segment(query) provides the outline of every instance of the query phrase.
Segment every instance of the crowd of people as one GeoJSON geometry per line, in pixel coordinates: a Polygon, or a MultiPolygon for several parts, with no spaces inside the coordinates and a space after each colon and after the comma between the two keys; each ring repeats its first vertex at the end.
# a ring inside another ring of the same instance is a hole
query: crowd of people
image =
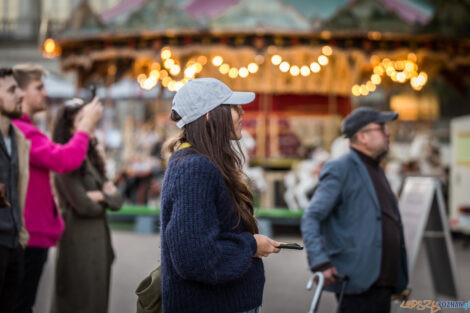
{"type": "MultiPolygon", "coordinates": [[[[103,313],[108,311],[111,266],[114,256],[105,210],[119,210],[124,200],[115,185],[106,178],[105,159],[93,135],[103,109],[97,98],[86,104],[78,100],[67,101],[58,111],[51,140],[32,123],[35,114],[46,108],[46,93],[42,82],[43,70],[35,65],[21,65],[0,70],[0,312],[32,312],[39,282],[49,248],[58,244],[52,313],[71,312],[103,313]],[[57,197],[59,205],[54,202],[54,193],[57,197]]],[[[163,312],[257,313],[262,305],[265,276],[262,259],[280,251],[283,244],[259,233],[253,207],[253,197],[243,170],[244,158],[241,148],[243,105],[253,102],[255,94],[251,92],[235,92],[219,80],[212,78],[192,79],[176,93],[172,103],[171,118],[180,129],[178,135],[167,140],[161,150],[170,156],[161,189],[161,294],[163,312]]],[[[303,216],[301,228],[311,270],[323,272],[328,290],[340,295],[339,275],[349,278],[340,312],[389,312],[392,294],[399,294],[406,288],[408,280],[403,230],[397,202],[379,162],[388,151],[390,134],[386,124],[398,118],[396,112],[381,112],[368,108],[355,109],[342,123],[342,133],[349,139],[350,149],[345,155],[324,164],[319,175],[318,186],[303,216]]]]}
{"type": "Polygon", "coordinates": [[[106,179],[104,156],[98,151],[93,134],[102,112],[102,106],[97,98],[86,105],[77,100],[67,102],[56,116],[53,141],[41,132],[32,122],[36,114],[46,109],[47,94],[43,82],[44,70],[37,65],[26,64],[0,70],[0,126],[1,130],[0,155],[2,194],[0,198],[0,312],[32,312],[42,271],[48,256],[48,250],[60,241],[57,260],[53,307],[54,312],[106,312],[110,278],[109,274],[113,256],[112,247],[105,213],[107,209],[120,209],[122,199],[116,187],[106,179]],[[60,203],[60,211],[54,199],[53,188],[60,203]],[[54,175],[55,186],[51,186],[50,173],[54,175]]]}

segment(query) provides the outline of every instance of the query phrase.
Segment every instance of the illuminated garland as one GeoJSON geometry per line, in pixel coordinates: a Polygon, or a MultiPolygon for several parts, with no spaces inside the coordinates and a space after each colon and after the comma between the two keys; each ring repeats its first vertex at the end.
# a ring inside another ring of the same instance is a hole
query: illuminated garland
{"type": "Polygon", "coordinates": [[[357,84],[353,86],[351,91],[354,96],[365,96],[376,90],[376,86],[381,84],[383,75],[386,74],[392,81],[404,84],[409,80],[411,87],[415,90],[420,91],[427,82],[428,81],[428,77],[427,73],[423,71],[419,72],[418,64],[416,64],[417,58],[414,53],[409,53],[407,59],[392,61],[386,57],[381,62],[377,56],[371,56],[371,62],[374,66],[373,73],[370,78],[371,79],[364,84],[358,85],[357,84]]]}
{"type": "Polygon", "coordinates": [[[171,91],[178,91],[190,79],[195,78],[196,74],[200,73],[207,62],[207,58],[201,55],[196,58],[191,58],[185,65],[183,78],[179,80],[172,78],[178,76],[181,72],[181,66],[178,61],[172,58],[172,54],[170,49],[168,47],[161,49],[161,61],[164,67],[158,62],[152,63],[149,74],[142,73],[138,75],[137,79],[141,87],[146,90],[149,90],[155,87],[160,79],[163,87],[167,88],[171,91]]]}
{"type": "Polygon", "coordinates": [[[321,49],[323,54],[318,57],[317,61],[314,61],[308,65],[290,65],[287,61],[283,61],[283,59],[280,55],[276,54],[271,57],[271,62],[273,65],[278,66],[280,71],[284,73],[288,72],[295,77],[299,75],[299,74],[305,77],[309,76],[312,73],[316,73],[320,72],[322,66],[326,66],[329,62],[329,58],[327,57],[332,56],[333,50],[330,46],[325,46],[321,49]]]}
{"type": "MultiPolygon", "coordinates": [[[[196,58],[191,58],[185,65],[182,71],[180,62],[172,57],[172,53],[169,47],[165,47],[160,51],[161,62],[153,62],[148,73],[141,73],[136,77],[142,89],[149,90],[153,88],[161,81],[162,86],[172,91],[177,91],[191,79],[195,78],[197,74],[201,72],[204,66],[207,62],[207,57],[201,55],[196,58]],[[181,80],[175,78],[183,72],[183,77],[181,80]]],[[[279,66],[280,72],[288,72],[293,76],[301,75],[305,77],[311,74],[320,72],[322,66],[326,66],[329,62],[328,57],[332,55],[333,49],[329,46],[325,46],[321,49],[323,54],[318,57],[317,61],[312,62],[309,66],[305,65],[300,66],[296,65],[292,65],[282,59],[280,55],[276,54],[271,57],[271,63],[279,66]]],[[[238,77],[245,78],[258,72],[260,64],[264,63],[264,57],[260,55],[255,56],[255,61],[241,67],[235,67],[225,63],[223,57],[218,55],[213,57],[211,61],[213,65],[217,67],[220,73],[234,79],[238,77]]]]}
{"type": "MultiPolygon", "coordinates": [[[[227,75],[233,79],[238,77],[245,78],[249,76],[250,74],[254,74],[258,72],[259,68],[258,64],[254,62],[249,63],[247,66],[243,66],[239,68],[230,66],[228,63],[224,63],[224,59],[220,56],[216,56],[212,58],[212,64],[218,68],[220,73],[224,75],[227,75]]],[[[263,60],[258,60],[262,63],[263,60]]],[[[256,57],[261,57],[260,55],[256,57]]]]}

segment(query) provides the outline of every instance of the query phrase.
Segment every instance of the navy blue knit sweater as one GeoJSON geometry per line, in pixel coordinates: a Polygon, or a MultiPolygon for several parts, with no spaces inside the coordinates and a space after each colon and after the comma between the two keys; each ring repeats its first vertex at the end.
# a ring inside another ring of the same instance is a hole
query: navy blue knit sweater
{"type": "Polygon", "coordinates": [[[247,311],[261,305],[265,279],[262,259],[251,257],[256,253],[257,245],[253,235],[244,230],[242,223],[234,230],[237,219],[234,213],[233,203],[229,192],[218,169],[205,157],[198,154],[191,148],[186,148],[177,151],[171,156],[164,180],[161,193],[162,209],[161,215],[162,281],[163,312],[168,313],[231,313],[247,311]]]}

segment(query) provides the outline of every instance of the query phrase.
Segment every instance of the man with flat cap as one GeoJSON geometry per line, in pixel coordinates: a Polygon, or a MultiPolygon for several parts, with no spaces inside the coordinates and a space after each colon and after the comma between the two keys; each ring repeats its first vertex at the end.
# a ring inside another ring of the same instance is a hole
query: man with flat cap
{"type": "Polygon", "coordinates": [[[382,112],[366,107],[362,107],[355,110],[344,119],[341,131],[350,141],[350,151],[346,155],[326,163],[321,171],[319,185],[302,219],[301,229],[308,254],[309,265],[312,271],[322,271],[325,277],[325,289],[339,294],[341,285],[336,276],[349,276],[340,311],[346,313],[390,312],[391,295],[400,293],[406,288],[408,281],[407,264],[402,225],[396,198],[392,191],[380,164],[381,160],[388,151],[390,134],[385,123],[395,120],[399,114],[395,112],[382,112]]]}

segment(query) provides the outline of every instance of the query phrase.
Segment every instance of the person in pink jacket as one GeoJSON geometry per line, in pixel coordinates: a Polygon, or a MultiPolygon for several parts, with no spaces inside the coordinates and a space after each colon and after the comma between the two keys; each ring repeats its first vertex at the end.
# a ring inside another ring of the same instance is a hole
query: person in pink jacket
{"type": "Polygon", "coordinates": [[[31,143],[29,172],[30,177],[27,191],[24,216],[26,228],[30,235],[30,239],[25,250],[24,261],[24,276],[15,308],[15,313],[31,313],[34,305],[38,286],[44,265],[47,259],[48,249],[56,244],[64,230],[64,222],[55,203],[50,182],[50,171],[61,173],[67,173],[78,169],[86,158],[90,134],[101,117],[102,107],[97,97],[84,108],[84,117],[78,126],[77,131],[68,143],[64,145],[54,143],[32,123],[32,119],[35,114],[46,109],[46,93],[42,79],[45,72],[40,66],[29,64],[14,66],[13,72],[18,85],[24,93],[22,108],[23,114],[21,118],[13,121],[31,143]]]}

